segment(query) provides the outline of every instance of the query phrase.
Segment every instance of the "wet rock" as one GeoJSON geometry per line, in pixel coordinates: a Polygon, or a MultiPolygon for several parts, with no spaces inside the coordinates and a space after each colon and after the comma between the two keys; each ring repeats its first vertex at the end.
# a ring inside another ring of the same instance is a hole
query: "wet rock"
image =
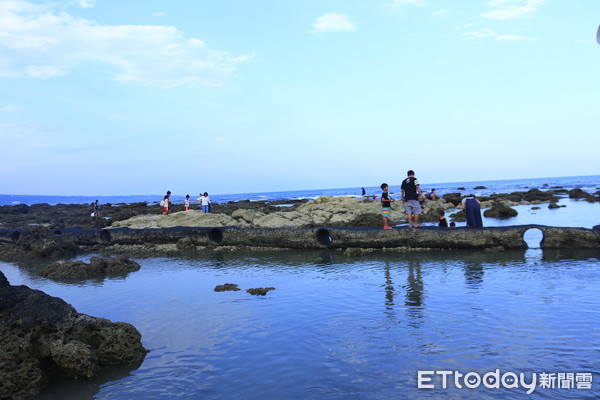
{"type": "Polygon", "coordinates": [[[344,251],[344,255],[347,257],[360,257],[364,255],[364,250],[361,248],[348,248],[344,251]]]}
{"type": "Polygon", "coordinates": [[[258,295],[265,296],[268,291],[275,290],[275,288],[273,287],[267,287],[263,288],[253,288],[245,290],[248,291],[246,292],[252,295],[258,295]]]}
{"type": "Polygon", "coordinates": [[[474,187],[474,190],[479,190],[488,189],[484,186],[478,186],[474,187]]]}
{"type": "Polygon", "coordinates": [[[28,206],[24,204],[17,204],[19,205],[9,206],[0,206],[0,215],[18,215],[27,214],[29,211],[29,206],[28,206]]]}
{"type": "Polygon", "coordinates": [[[142,346],[140,333],[130,324],[120,322],[114,323],[108,320],[78,313],[73,307],[62,300],[24,286],[11,286],[0,271],[0,355],[0,399],[22,399],[32,397],[39,393],[54,373],[58,372],[63,375],[77,379],[94,377],[102,366],[117,365],[139,365],[147,352],[142,346]]]}
{"type": "Polygon", "coordinates": [[[535,206],[530,209],[532,210],[539,210],[542,208],[538,206],[535,206]]]}
{"type": "Polygon", "coordinates": [[[447,193],[442,196],[443,199],[447,202],[451,203],[455,206],[456,206],[460,205],[463,197],[460,193],[447,193]]]}
{"type": "Polygon", "coordinates": [[[184,237],[180,239],[179,239],[176,244],[177,249],[181,250],[182,251],[196,251],[196,245],[193,240],[189,237],[184,237]]]}
{"type": "Polygon", "coordinates": [[[489,247],[484,249],[485,253],[494,253],[505,252],[505,248],[502,246],[495,246],[493,247],[489,247]]]}
{"type": "Polygon", "coordinates": [[[237,284],[226,283],[226,284],[221,285],[217,285],[214,289],[215,292],[234,291],[238,291],[240,290],[237,284]]]}
{"type": "Polygon", "coordinates": [[[542,191],[538,189],[534,188],[526,192],[516,192],[512,193],[521,195],[524,200],[530,202],[538,201],[541,202],[555,202],[560,199],[552,193],[547,191],[542,191]]]}
{"type": "Polygon", "coordinates": [[[462,211],[458,211],[460,212],[453,213],[449,215],[449,217],[452,221],[457,222],[466,222],[466,216],[464,212],[462,211]]]}
{"type": "Polygon", "coordinates": [[[89,264],[82,261],[60,261],[53,264],[40,272],[42,276],[53,279],[86,279],[110,276],[121,276],[140,269],[140,265],[136,262],[122,257],[109,258],[91,257],[89,264]]]}
{"type": "Polygon", "coordinates": [[[467,189],[464,187],[460,187],[455,190],[465,191],[467,189]]]}
{"type": "Polygon", "coordinates": [[[21,259],[54,258],[72,256],[80,252],[80,248],[73,242],[72,238],[63,236],[60,231],[53,231],[41,226],[36,226],[32,227],[28,227],[18,238],[16,243],[19,250],[21,259]]]}
{"type": "Polygon", "coordinates": [[[568,192],[569,196],[569,198],[576,199],[584,199],[585,201],[592,202],[596,202],[600,201],[600,197],[596,197],[578,188],[574,188],[576,189],[573,189],[568,192]]]}
{"type": "Polygon", "coordinates": [[[494,203],[492,208],[484,211],[483,215],[488,218],[505,219],[511,218],[517,216],[518,212],[512,208],[502,203],[494,203]]]}
{"type": "Polygon", "coordinates": [[[548,208],[551,209],[557,209],[562,207],[566,207],[566,205],[560,205],[556,203],[552,203],[548,205],[548,208]]]}

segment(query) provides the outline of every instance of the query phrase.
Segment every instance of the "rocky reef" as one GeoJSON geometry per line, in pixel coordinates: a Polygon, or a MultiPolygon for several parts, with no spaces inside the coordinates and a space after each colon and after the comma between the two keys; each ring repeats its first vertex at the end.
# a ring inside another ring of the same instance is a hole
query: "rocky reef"
{"type": "Polygon", "coordinates": [[[124,276],[131,272],[136,271],[140,269],[140,265],[136,262],[123,257],[91,257],[90,262],[61,260],[51,265],[40,272],[40,275],[51,279],[70,280],[97,278],[109,276],[124,276]]]}
{"type": "Polygon", "coordinates": [[[118,365],[139,365],[148,351],[142,347],[140,333],[129,323],[115,322],[78,313],[73,307],[62,300],[24,286],[11,286],[5,276],[0,271],[0,355],[0,399],[27,399],[39,393],[51,376],[62,375],[77,379],[83,379],[95,377],[103,366],[118,365]]]}

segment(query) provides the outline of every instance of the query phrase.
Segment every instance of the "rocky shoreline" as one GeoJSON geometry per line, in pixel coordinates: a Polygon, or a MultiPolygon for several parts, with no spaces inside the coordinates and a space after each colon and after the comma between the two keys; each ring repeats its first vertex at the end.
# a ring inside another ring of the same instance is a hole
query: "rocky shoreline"
{"type": "MultiPolygon", "coordinates": [[[[157,206],[142,203],[102,206],[103,218],[91,218],[89,205],[21,205],[0,207],[0,260],[14,262],[29,260],[55,261],[40,274],[48,278],[66,281],[121,276],[138,270],[140,264],[114,255],[133,257],[175,256],[208,251],[306,249],[336,249],[354,257],[373,249],[409,251],[427,249],[474,249],[491,252],[528,248],[523,236],[529,229],[539,229],[544,237],[540,247],[547,249],[582,248],[600,250],[600,229],[562,228],[534,225],[476,229],[424,227],[417,229],[401,228],[388,231],[381,229],[380,203],[371,199],[323,196],[313,201],[241,202],[214,205],[210,215],[197,211],[184,211],[175,205],[171,215],[162,216],[157,206]],[[67,260],[82,254],[100,254],[102,258],[92,257],[89,262],[67,260]]],[[[0,399],[25,399],[37,394],[54,374],[79,378],[91,378],[104,366],[141,363],[146,353],[141,343],[141,335],[133,326],[79,314],[73,307],[61,300],[23,286],[11,286],[0,271],[0,399]]],[[[600,193],[590,194],[577,189],[554,188],[546,191],[534,190],[479,197],[487,217],[509,218],[517,214],[514,205],[531,204],[558,207],[557,201],[567,196],[590,202],[600,202],[600,193]]],[[[437,201],[424,201],[423,221],[436,221],[441,210],[450,214],[450,220],[461,222],[463,214],[458,208],[463,197],[459,192],[447,194],[437,201]]],[[[395,202],[390,216],[397,224],[405,221],[403,203],[395,202]]],[[[274,287],[249,289],[249,293],[263,295],[274,287]]]]}
{"type": "Polygon", "coordinates": [[[26,399],[38,394],[49,380],[56,376],[66,376],[75,379],[88,379],[96,376],[102,367],[118,365],[139,366],[148,351],[141,345],[141,335],[133,325],[121,322],[114,323],[105,319],[92,317],[78,312],[70,305],[58,298],[49,296],[41,291],[31,289],[25,286],[11,286],[2,272],[0,272],[0,355],[0,399],[26,399]]]}

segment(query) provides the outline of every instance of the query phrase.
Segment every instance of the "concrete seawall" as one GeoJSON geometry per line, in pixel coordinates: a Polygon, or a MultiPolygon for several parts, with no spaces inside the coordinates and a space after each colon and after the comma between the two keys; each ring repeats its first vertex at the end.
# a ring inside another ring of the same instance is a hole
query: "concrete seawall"
{"type": "MultiPolygon", "coordinates": [[[[69,239],[79,246],[104,245],[175,244],[184,240],[196,246],[246,246],[307,249],[322,248],[395,248],[400,247],[454,249],[482,249],[501,246],[506,249],[528,248],[524,234],[531,229],[538,229],[543,235],[540,247],[545,249],[574,248],[594,249],[600,247],[600,230],[532,225],[506,227],[493,227],[477,229],[424,227],[417,229],[404,228],[389,230],[367,227],[344,228],[340,227],[296,228],[198,228],[182,227],[155,229],[134,229],[126,228],[104,229],[87,229],[73,228],[54,230],[53,234],[69,239]]],[[[1,229],[0,234],[0,242],[17,244],[24,229],[1,229]]]]}

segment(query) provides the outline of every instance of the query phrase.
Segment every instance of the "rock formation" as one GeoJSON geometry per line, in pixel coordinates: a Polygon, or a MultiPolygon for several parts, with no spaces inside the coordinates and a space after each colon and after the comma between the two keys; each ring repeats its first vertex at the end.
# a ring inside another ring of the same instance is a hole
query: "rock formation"
{"type": "Polygon", "coordinates": [[[62,300],[24,286],[11,286],[5,276],[0,272],[0,355],[0,399],[21,399],[30,398],[40,392],[52,374],[61,374],[77,379],[95,377],[102,366],[119,365],[124,364],[135,365],[141,362],[147,352],[142,346],[140,333],[130,324],[120,322],[114,323],[108,320],[78,313],[73,307],[62,300]]]}

